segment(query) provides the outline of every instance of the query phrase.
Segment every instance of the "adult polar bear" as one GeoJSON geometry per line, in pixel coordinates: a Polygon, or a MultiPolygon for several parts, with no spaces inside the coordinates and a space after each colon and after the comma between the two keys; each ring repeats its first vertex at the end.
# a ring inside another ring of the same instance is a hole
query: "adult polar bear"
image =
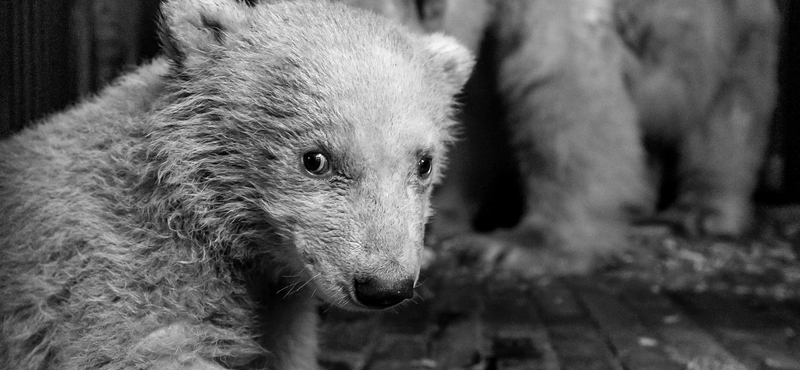
{"type": "Polygon", "coordinates": [[[489,263],[533,274],[549,271],[585,271],[596,258],[618,250],[626,244],[627,226],[634,220],[653,218],[654,205],[661,203],[655,217],[695,234],[735,235],[746,229],[751,217],[751,198],[763,158],[769,122],[776,97],[777,16],[773,0],[388,0],[382,1],[342,0],[386,14],[422,31],[443,30],[480,54],[474,76],[467,84],[462,117],[465,123],[464,141],[454,149],[448,178],[433,199],[437,212],[431,232],[439,241],[458,234],[445,245],[474,252],[489,263]],[[491,181],[493,172],[509,168],[520,173],[526,208],[514,228],[487,235],[467,235],[481,210],[496,208],[498,188],[501,194],[508,193],[509,185],[491,181]],[[506,129],[512,150],[496,150],[506,129]]]}
{"type": "Polygon", "coordinates": [[[167,0],[163,5],[166,57],[140,67],[92,99],[0,143],[0,369],[315,369],[316,365],[316,298],[354,309],[382,309],[411,298],[418,273],[431,187],[439,178],[450,134],[453,97],[468,77],[472,63],[469,52],[447,36],[416,36],[371,14],[321,2],[294,1],[251,6],[231,0],[167,0]]]}

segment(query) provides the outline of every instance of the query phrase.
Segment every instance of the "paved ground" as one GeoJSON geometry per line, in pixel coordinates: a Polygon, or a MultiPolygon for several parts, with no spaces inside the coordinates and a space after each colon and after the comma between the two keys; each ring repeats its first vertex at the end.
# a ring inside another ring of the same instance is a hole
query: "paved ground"
{"type": "Polygon", "coordinates": [[[712,294],[670,293],[639,284],[625,284],[600,278],[546,278],[531,282],[496,277],[479,283],[466,276],[454,275],[433,287],[438,293],[392,313],[366,315],[330,310],[325,313],[323,363],[330,369],[651,369],[726,369],[800,369],[800,304],[712,294]]]}
{"type": "Polygon", "coordinates": [[[527,280],[496,274],[479,281],[468,270],[456,269],[428,277],[419,290],[420,298],[396,311],[370,315],[345,312],[330,307],[324,311],[322,363],[330,370],[393,369],[499,369],[720,370],[771,370],[800,369],[800,288],[800,265],[790,244],[764,246],[756,241],[745,243],[718,243],[676,242],[674,238],[648,236],[649,244],[656,245],[646,256],[633,256],[629,264],[594,276],[549,277],[527,280]]]}

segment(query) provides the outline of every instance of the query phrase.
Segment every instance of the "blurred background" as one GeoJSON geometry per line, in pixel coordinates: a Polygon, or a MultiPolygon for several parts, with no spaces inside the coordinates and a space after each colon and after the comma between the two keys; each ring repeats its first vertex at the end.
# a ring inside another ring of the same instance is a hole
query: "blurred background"
{"type": "MultiPolygon", "coordinates": [[[[32,0],[0,1],[0,68],[4,71],[0,75],[0,138],[10,135],[50,113],[60,110],[97,91],[121,73],[158,54],[157,24],[158,0],[66,0],[51,2],[32,0]]],[[[757,197],[758,202],[764,204],[779,204],[800,203],[800,124],[800,95],[800,48],[798,24],[800,20],[800,1],[776,0],[781,10],[783,21],[779,78],[780,88],[779,104],[774,117],[768,156],[757,197]]]]}

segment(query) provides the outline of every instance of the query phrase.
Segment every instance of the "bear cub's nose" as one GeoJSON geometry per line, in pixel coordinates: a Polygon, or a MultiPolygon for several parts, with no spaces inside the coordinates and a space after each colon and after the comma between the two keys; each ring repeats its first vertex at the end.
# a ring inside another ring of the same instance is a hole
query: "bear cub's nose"
{"type": "Polygon", "coordinates": [[[397,281],[384,281],[374,278],[356,278],[354,282],[355,292],[356,299],[366,307],[376,309],[383,309],[391,307],[413,297],[414,279],[405,279],[397,281]]]}

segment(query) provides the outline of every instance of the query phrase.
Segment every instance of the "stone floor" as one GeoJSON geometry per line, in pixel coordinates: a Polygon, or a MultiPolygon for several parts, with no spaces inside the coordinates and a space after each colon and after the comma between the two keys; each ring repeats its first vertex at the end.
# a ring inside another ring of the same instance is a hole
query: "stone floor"
{"type": "Polygon", "coordinates": [[[640,284],[585,277],[543,278],[532,282],[496,277],[478,283],[466,275],[453,277],[434,283],[436,294],[397,310],[377,315],[356,314],[330,309],[324,315],[322,363],[329,369],[625,369],[697,369],[739,370],[800,369],[800,303],[793,301],[775,301],[719,295],[714,293],[673,293],[640,284]]]}
{"type": "Polygon", "coordinates": [[[394,369],[478,369],[707,370],[800,370],[800,268],[794,243],[777,244],[764,242],[764,237],[744,242],[695,242],[663,235],[648,235],[643,243],[652,246],[637,249],[651,252],[638,254],[609,270],[589,276],[552,276],[526,280],[500,273],[477,279],[469,269],[455,269],[423,278],[418,297],[401,308],[378,314],[351,313],[332,308],[324,308],[322,334],[323,352],[319,361],[329,370],[394,369]]]}

